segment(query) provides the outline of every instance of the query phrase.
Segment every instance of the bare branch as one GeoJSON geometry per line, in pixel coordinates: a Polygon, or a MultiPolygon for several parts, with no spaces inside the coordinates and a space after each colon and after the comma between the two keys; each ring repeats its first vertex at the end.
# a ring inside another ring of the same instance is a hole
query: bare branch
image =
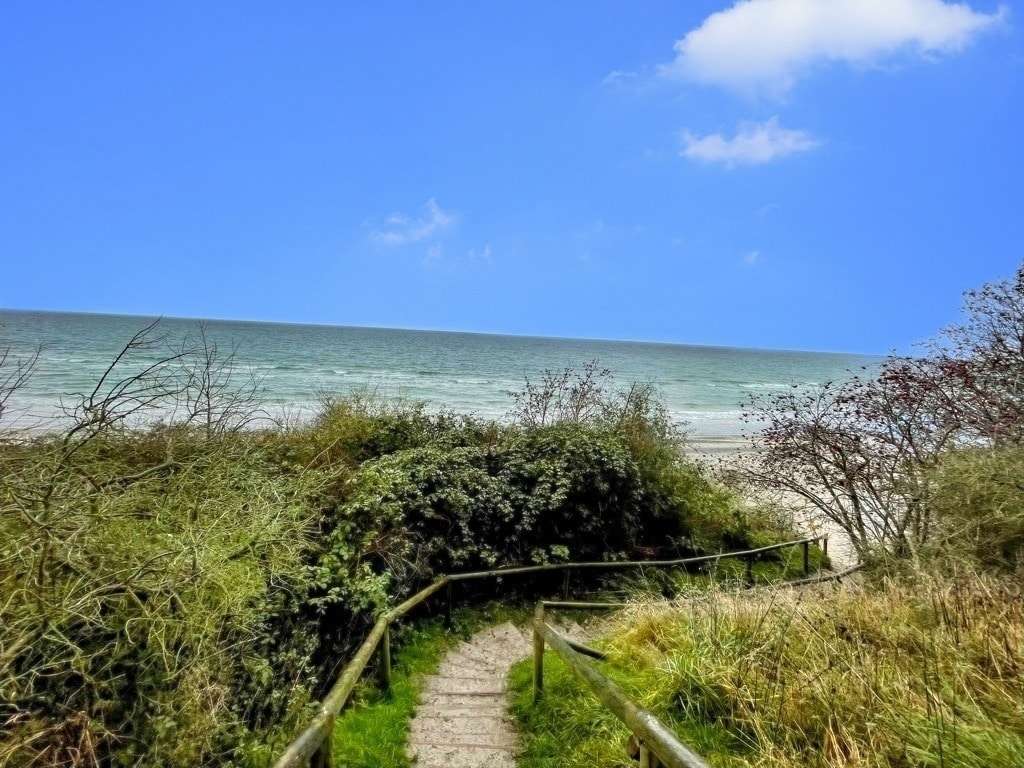
{"type": "Polygon", "coordinates": [[[28,356],[16,358],[12,356],[10,347],[0,351],[0,421],[8,410],[8,404],[17,392],[26,386],[37,368],[42,348],[37,347],[28,356]]]}

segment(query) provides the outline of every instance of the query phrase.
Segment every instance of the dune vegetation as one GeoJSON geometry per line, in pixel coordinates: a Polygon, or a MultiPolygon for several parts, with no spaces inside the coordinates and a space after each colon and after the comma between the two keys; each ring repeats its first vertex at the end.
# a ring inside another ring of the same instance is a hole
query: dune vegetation
{"type": "MultiPolygon", "coordinates": [[[[684,455],[684,438],[649,385],[618,388],[598,365],[545,375],[513,395],[508,419],[497,422],[359,394],[324,396],[315,417],[300,423],[273,418],[262,406],[260,382],[203,331],[172,344],[152,325],[128,341],[92,390],[64,397],[62,419],[45,434],[5,429],[0,438],[0,766],[266,766],[301,726],[377,614],[440,573],[515,564],[685,555],[756,546],[794,536],[772,511],[780,500],[843,531],[864,564],[863,584],[804,594],[759,590],[741,596],[679,573],[655,589],[688,598],[628,610],[608,632],[609,673],[719,766],[1010,766],[1022,764],[1021,571],[1024,554],[1024,267],[1016,278],[968,293],[967,318],[916,357],[891,357],[875,376],[753,400],[749,418],[759,426],[754,452],[716,478],[684,455]]],[[[554,662],[550,695],[542,706],[517,709],[526,739],[525,765],[623,765],[622,732],[554,662]]],[[[377,730],[360,729],[359,711],[342,724],[368,737],[351,747],[402,763],[395,737],[414,696],[407,678],[403,694],[385,706],[377,730]]],[[[0,353],[0,420],[35,371],[35,355],[0,353]]],[[[429,665],[447,640],[426,626],[409,637],[408,673],[429,665]]],[[[760,581],[783,575],[792,563],[761,564],[760,581]]]]}
{"type": "MultiPolygon", "coordinates": [[[[931,573],[901,573],[812,593],[778,589],[769,594],[714,590],[673,603],[640,603],[613,618],[603,645],[611,657],[601,668],[641,705],[654,713],[713,766],[775,768],[806,766],[903,766],[1010,767],[1024,764],[1024,597],[1019,582],[973,572],[944,578],[931,573]]],[[[533,702],[529,661],[513,670],[518,715],[527,735],[523,767],[560,766],[627,767],[626,743],[629,733],[552,653],[547,654],[545,696],[538,705],[533,702]]]]}
{"type": "MultiPolygon", "coordinates": [[[[1012,768],[1024,764],[1024,385],[1024,269],[1014,279],[987,285],[966,295],[966,318],[926,346],[921,357],[890,357],[875,376],[754,399],[749,418],[762,427],[747,462],[728,468],[733,481],[754,493],[781,494],[789,504],[844,531],[866,569],[838,587],[790,588],[737,592],[710,585],[667,601],[645,595],[606,626],[603,644],[611,656],[603,670],[715,766],[1012,768]]],[[[523,766],[624,766],[626,731],[550,653],[543,701],[533,704],[528,664],[513,671],[519,721],[527,738],[523,766]]]]}
{"type": "MultiPolygon", "coordinates": [[[[262,409],[258,384],[232,354],[224,355],[204,333],[171,347],[153,326],[129,341],[94,390],[65,398],[65,418],[45,435],[5,431],[0,449],[0,764],[54,766],[129,765],[267,765],[298,729],[378,612],[442,572],[501,565],[711,551],[772,540],[783,533],[681,456],[680,436],[648,386],[617,391],[598,367],[544,376],[513,398],[508,422],[498,423],[359,394],[324,398],[315,419],[297,425],[272,421],[262,409]]],[[[5,358],[7,395],[32,375],[32,357],[5,358]]]]}

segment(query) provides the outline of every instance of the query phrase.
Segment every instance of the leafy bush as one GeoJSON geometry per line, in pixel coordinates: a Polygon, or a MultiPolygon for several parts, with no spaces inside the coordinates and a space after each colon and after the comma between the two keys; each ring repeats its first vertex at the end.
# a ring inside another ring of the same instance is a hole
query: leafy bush
{"type": "Polygon", "coordinates": [[[48,438],[5,454],[0,523],[0,680],[6,736],[0,740],[0,762],[17,755],[20,762],[47,765],[88,765],[113,751],[120,763],[180,765],[222,761],[231,751],[238,732],[260,720],[243,702],[259,700],[258,712],[280,717],[282,710],[300,699],[281,687],[282,677],[316,680],[317,672],[309,663],[311,638],[300,633],[279,634],[274,617],[308,587],[307,567],[319,526],[316,498],[325,476],[320,471],[284,476],[267,460],[257,441],[244,438],[197,440],[187,431],[109,434],[93,441],[76,454],[73,472],[49,473],[60,441],[48,438]],[[154,449],[171,438],[176,446],[173,464],[154,449]]]}
{"type": "Polygon", "coordinates": [[[119,372],[137,350],[153,352],[145,331],[131,341],[95,391],[75,399],[65,431],[33,439],[8,435],[0,447],[0,763],[52,766],[107,764],[168,766],[266,763],[274,745],[291,734],[362,636],[377,610],[441,571],[566,559],[596,559],[741,545],[760,534],[735,500],[681,456],[681,439],[649,388],[585,396],[585,404],[554,410],[575,416],[538,425],[505,425],[371,397],[329,398],[311,424],[244,431],[254,404],[248,382],[236,397],[209,349],[181,375],[174,367],[178,352],[139,373],[119,372]],[[159,421],[181,400],[180,380],[206,388],[186,398],[185,421],[159,421]]]}
{"type": "Polygon", "coordinates": [[[501,429],[495,424],[452,412],[430,412],[422,402],[383,399],[368,391],[357,391],[345,397],[322,395],[320,410],[309,430],[302,433],[310,448],[316,451],[315,458],[323,462],[342,461],[356,467],[363,462],[405,450],[432,445],[449,448],[467,445],[479,445],[494,439],[501,429]]]}
{"type": "Polygon", "coordinates": [[[639,473],[627,450],[614,435],[580,426],[555,426],[513,435],[493,447],[439,448],[435,446],[404,450],[364,464],[354,478],[350,499],[341,506],[322,568],[334,577],[333,595],[351,601],[352,584],[364,585],[363,602],[382,603],[387,597],[379,574],[387,574],[391,595],[402,595],[415,582],[439,573],[560,558],[581,559],[621,555],[638,542],[643,530],[639,473]]]}

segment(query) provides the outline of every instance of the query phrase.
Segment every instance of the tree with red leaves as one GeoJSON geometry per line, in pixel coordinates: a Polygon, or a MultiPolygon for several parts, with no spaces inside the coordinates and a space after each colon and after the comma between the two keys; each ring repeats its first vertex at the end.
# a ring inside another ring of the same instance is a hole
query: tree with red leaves
{"type": "Polygon", "coordinates": [[[745,474],[756,488],[783,492],[844,531],[862,559],[879,547],[898,554],[914,554],[935,532],[928,501],[930,472],[944,452],[961,446],[995,446],[1024,441],[1024,263],[1012,280],[991,283],[965,294],[965,319],[928,344],[920,357],[889,357],[872,377],[865,371],[848,381],[752,398],[744,420],[760,428],[753,438],[754,451],[745,474]]]}

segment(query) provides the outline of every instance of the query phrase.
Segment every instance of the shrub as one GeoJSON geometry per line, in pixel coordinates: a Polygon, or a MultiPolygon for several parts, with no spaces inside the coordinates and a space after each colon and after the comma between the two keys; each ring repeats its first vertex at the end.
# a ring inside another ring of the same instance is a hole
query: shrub
{"type": "Polygon", "coordinates": [[[370,397],[329,398],[311,425],[241,430],[256,407],[247,384],[236,397],[211,348],[183,375],[176,368],[177,352],[135,373],[123,371],[135,353],[154,349],[148,328],[132,339],[93,392],[72,399],[66,431],[33,439],[8,435],[0,447],[0,765],[217,765],[267,760],[269,740],[291,733],[365,631],[378,607],[407,594],[422,580],[442,571],[563,559],[600,559],[661,550],[684,553],[699,545],[717,549],[756,534],[734,500],[680,456],[680,439],[648,387],[568,409],[578,417],[538,426],[510,426],[370,397]],[[200,387],[182,421],[160,422],[181,403],[180,379],[200,387]]]}
{"type": "Polygon", "coordinates": [[[189,431],[175,431],[175,462],[169,465],[154,449],[171,434],[125,432],[98,437],[76,454],[74,473],[59,472],[38,486],[58,441],[46,438],[21,451],[6,452],[0,523],[0,682],[7,733],[0,741],[0,762],[16,754],[21,762],[49,765],[87,765],[113,752],[121,763],[181,765],[223,760],[239,735],[269,712],[277,719],[296,695],[281,683],[289,677],[316,681],[317,671],[309,665],[309,636],[274,626],[284,607],[307,589],[309,560],[319,523],[315,500],[324,473],[281,474],[249,438],[194,440],[189,431]],[[159,465],[167,471],[144,474],[159,465]]]}
{"type": "Polygon", "coordinates": [[[338,509],[336,525],[321,569],[333,577],[331,596],[351,601],[353,584],[361,585],[358,599],[368,606],[405,593],[415,582],[443,572],[570,558],[584,559],[623,555],[639,543],[645,532],[641,484],[637,467],[623,444],[614,434],[580,425],[561,425],[511,434],[493,447],[443,448],[432,446],[405,450],[365,463],[353,479],[351,497],[338,509]]]}
{"type": "Polygon", "coordinates": [[[1000,447],[1024,442],[1024,268],[1021,264],[1014,279],[995,282],[965,294],[965,318],[927,345],[919,357],[888,357],[875,371],[839,384],[830,383],[752,398],[746,419],[758,427],[746,477],[758,488],[786,495],[791,503],[800,503],[818,517],[842,529],[861,559],[869,559],[879,550],[902,557],[912,557],[933,544],[932,535],[943,526],[932,515],[939,508],[924,502],[934,495],[929,486],[935,467],[947,452],[970,447],[1000,447]]]}
{"type": "Polygon", "coordinates": [[[467,416],[446,411],[430,412],[422,402],[383,399],[369,391],[358,391],[343,397],[323,395],[319,412],[309,430],[303,430],[303,436],[309,443],[307,447],[316,452],[311,458],[328,463],[341,461],[355,467],[363,462],[405,450],[432,445],[451,447],[482,444],[494,439],[501,429],[496,425],[467,416]]]}

